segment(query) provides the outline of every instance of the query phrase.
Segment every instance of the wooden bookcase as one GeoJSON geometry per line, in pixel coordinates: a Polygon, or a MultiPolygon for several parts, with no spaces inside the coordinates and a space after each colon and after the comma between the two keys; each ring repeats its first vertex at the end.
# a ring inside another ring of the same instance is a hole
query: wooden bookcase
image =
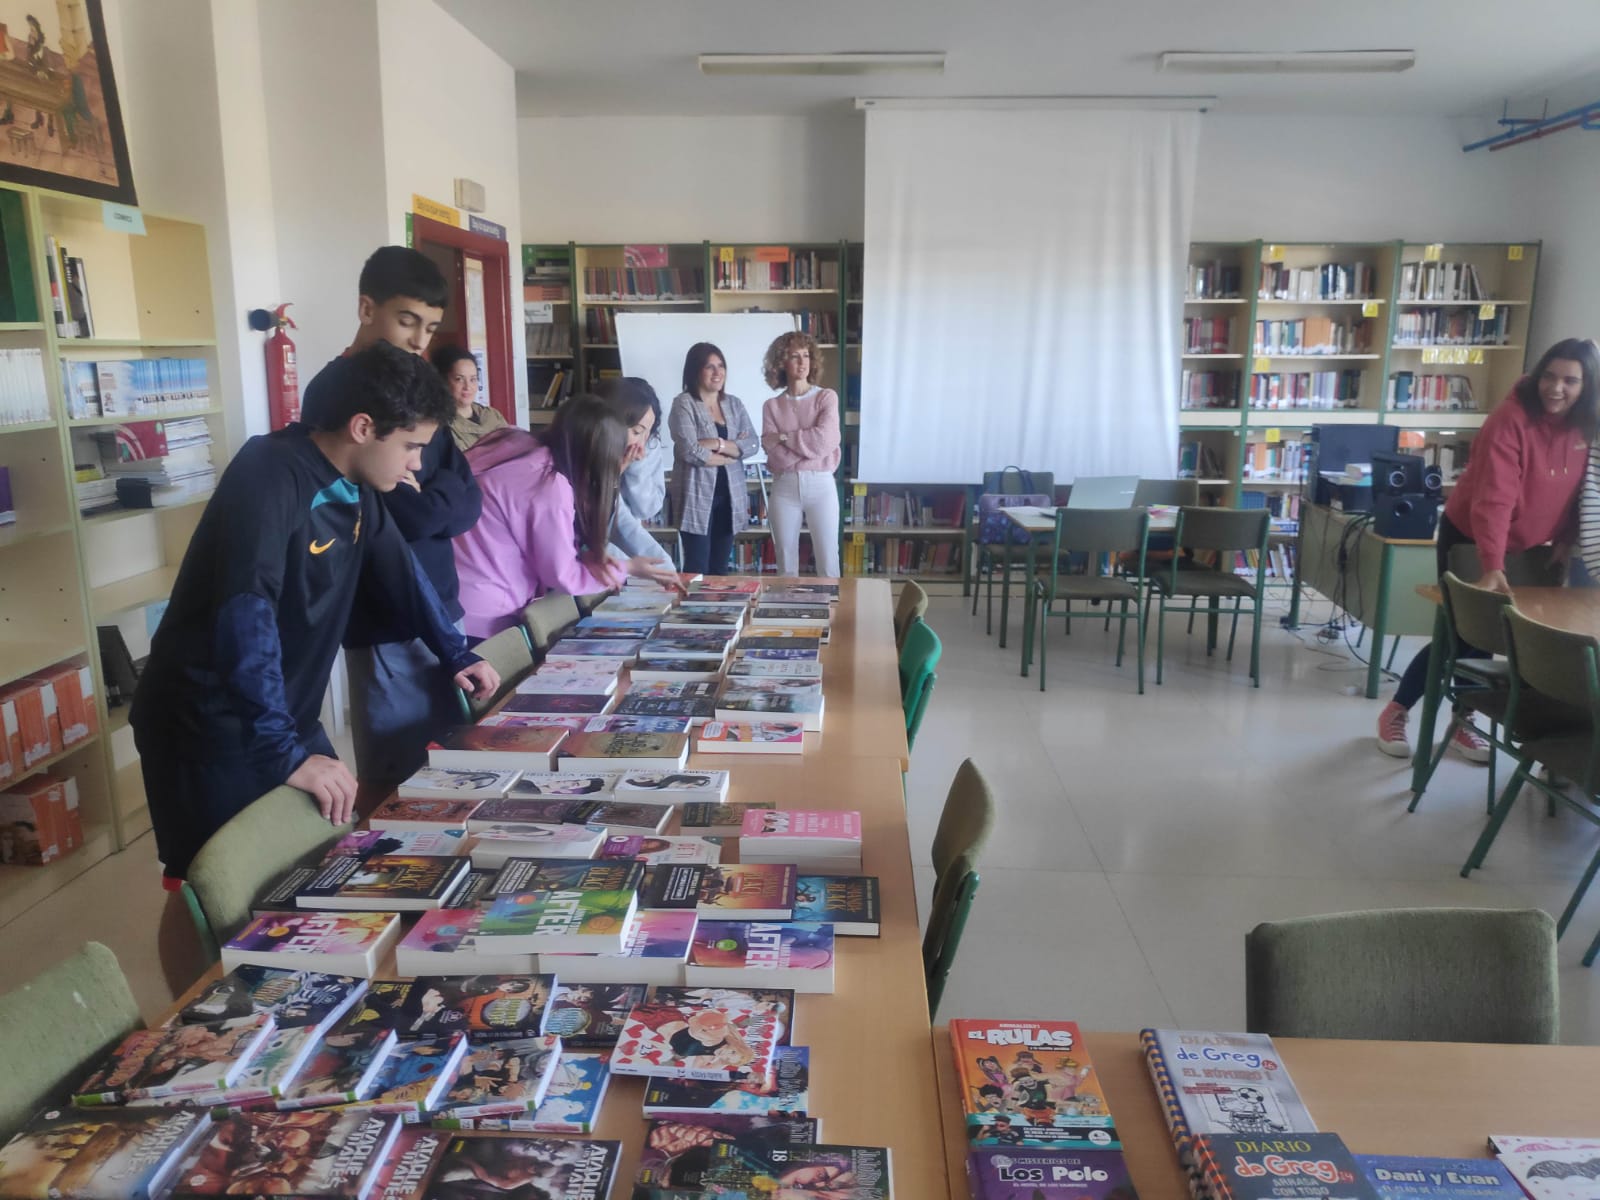
{"type": "Polygon", "coordinates": [[[115,623],[137,659],[149,649],[145,609],[166,599],[206,497],[176,507],[121,510],[86,518],[79,513],[73,478],[74,449],[89,431],[132,421],[202,417],[210,428],[212,461],[220,474],[227,458],[205,230],[199,223],[144,212],[144,236],[107,230],[99,202],[37,189],[5,188],[22,202],[32,287],[43,321],[0,324],[0,345],[40,349],[53,419],[29,425],[0,425],[0,463],[10,468],[18,521],[0,533],[0,686],[74,655],[85,655],[93,671],[98,732],[28,774],[57,766],[77,778],[85,845],[45,867],[0,867],[0,924],[28,908],[149,828],[148,811],[125,705],[109,711],[95,628],[115,623]],[[207,365],[212,407],[172,414],[70,419],[63,399],[61,364],[75,360],[158,358],[202,358],[207,365]],[[91,339],[58,337],[46,268],[45,239],[51,235],[84,260],[96,336],[91,339]]]}
{"type": "Polygon", "coordinates": [[[665,268],[678,274],[679,287],[663,290],[655,289],[653,279],[646,281],[636,268],[630,279],[626,244],[599,245],[572,245],[572,314],[581,390],[591,390],[602,379],[620,372],[620,355],[614,332],[614,316],[618,310],[664,311],[707,311],[707,288],[709,280],[706,243],[665,244],[665,268]]]}
{"type": "Polygon", "coordinates": [[[526,245],[522,246],[524,319],[526,342],[530,425],[547,424],[553,415],[554,407],[543,407],[554,378],[575,371],[577,358],[574,321],[573,248],[570,244],[555,245],[526,245]],[[547,308],[550,320],[542,319],[547,308]],[[540,319],[532,319],[536,311],[540,319]]]}

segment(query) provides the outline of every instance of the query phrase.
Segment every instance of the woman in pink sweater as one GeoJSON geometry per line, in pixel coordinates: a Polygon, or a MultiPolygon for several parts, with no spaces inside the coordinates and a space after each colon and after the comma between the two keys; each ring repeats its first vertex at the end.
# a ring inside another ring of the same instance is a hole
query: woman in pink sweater
{"type": "Polygon", "coordinates": [[[838,396],[815,382],[823,366],[817,344],[810,334],[795,332],[780,336],[768,347],[763,364],[767,384],[785,389],[763,405],[762,442],[773,478],[769,512],[779,576],[799,575],[799,540],[802,524],[809,527],[817,574],[831,578],[840,576],[839,503],[834,474],[842,457],[838,396]]]}
{"type": "MultiPolygon", "coordinates": [[[[1600,423],[1600,352],[1593,341],[1567,338],[1551,347],[1488,417],[1473,443],[1471,458],[1441,515],[1437,538],[1438,570],[1444,574],[1453,546],[1475,543],[1482,571],[1478,586],[1509,593],[1506,556],[1550,544],[1552,564],[1563,567],[1577,533],[1577,504],[1590,448],[1600,423]]],[[[1425,691],[1428,655],[1426,647],[1410,662],[1392,700],[1378,717],[1378,746],[1383,752],[1400,758],[1412,755],[1406,731],[1408,713],[1425,691]]],[[[1488,763],[1492,747],[1470,724],[1464,724],[1451,743],[1470,762],[1488,763]]],[[[1458,656],[1486,658],[1487,654],[1461,642],[1458,656]]]]}
{"type": "Polygon", "coordinates": [[[465,456],[483,495],[482,513],[476,526],[453,540],[467,636],[482,639],[519,622],[528,602],[551,591],[585,596],[620,585],[628,568],[607,558],[607,545],[628,433],[620,421],[594,396],[576,396],[561,406],[546,433],[538,436],[517,428],[499,429],[479,440],[465,456]]]}

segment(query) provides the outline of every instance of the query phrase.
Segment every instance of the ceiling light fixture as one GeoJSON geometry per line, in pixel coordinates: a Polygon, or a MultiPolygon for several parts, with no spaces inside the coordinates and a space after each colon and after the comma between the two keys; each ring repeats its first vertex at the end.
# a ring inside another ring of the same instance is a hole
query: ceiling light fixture
{"type": "Polygon", "coordinates": [[[709,75],[857,75],[906,72],[940,74],[945,70],[945,52],[842,52],[807,54],[742,54],[722,53],[698,55],[698,63],[701,73],[709,75]]]}
{"type": "Polygon", "coordinates": [[[1159,69],[1172,72],[1207,74],[1393,73],[1409,70],[1416,63],[1416,52],[1409,49],[1259,52],[1166,51],[1159,55],[1159,69]]]}
{"type": "Polygon", "coordinates": [[[1084,110],[1125,109],[1165,111],[1204,111],[1218,99],[1213,95],[1160,96],[1156,95],[1042,95],[1035,96],[921,97],[856,97],[855,106],[858,110],[1033,110],[1078,109],[1084,110]]]}

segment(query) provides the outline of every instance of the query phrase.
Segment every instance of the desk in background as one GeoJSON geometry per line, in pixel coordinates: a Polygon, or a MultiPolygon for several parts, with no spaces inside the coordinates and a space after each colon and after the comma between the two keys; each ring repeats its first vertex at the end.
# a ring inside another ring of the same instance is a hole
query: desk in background
{"type": "MultiPolygon", "coordinates": [[[[1321,1130],[1339,1134],[1354,1153],[1469,1158],[1491,1157],[1485,1141],[1492,1132],[1594,1137],[1600,1125],[1593,1106],[1594,1081],[1600,1069],[1600,1047],[1455,1044],[1278,1038],[1274,1042],[1311,1115],[1321,1130]]],[[[1135,1031],[1083,1034],[1121,1138],[1139,1200],[1191,1200],[1135,1031]]],[[[965,1172],[966,1137],[947,1026],[933,1029],[951,1200],[971,1200],[965,1172]]]]}
{"type": "Polygon", "coordinates": [[[1415,587],[1435,582],[1438,574],[1434,541],[1380,538],[1368,524],[1354,530],[1355,521],[1370,514],[1346,513],[1321,505],[1303,505],[1288,626],[1298,628],[1302,587],[1309,587],[1336,602],[1372,632],[1365,695],[1375,699],[1381,677],[1383,640],[1387,636],[1427,636],[1433,628],[1432,608],[1416,595],[1415,587]]]}

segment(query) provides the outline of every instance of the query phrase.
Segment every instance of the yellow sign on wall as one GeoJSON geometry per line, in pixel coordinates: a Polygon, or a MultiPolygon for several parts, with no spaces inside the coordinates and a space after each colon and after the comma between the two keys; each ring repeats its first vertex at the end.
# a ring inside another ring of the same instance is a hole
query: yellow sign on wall
{"type": "Polygon", "coordinates": [[[1521,245],[1509,245],[1507,251],[1507,256],[1509,261],[1522,261],[1524,254],[1524,247],[1521,245]]]}
{"type": "Polygon", "coordinates": [[[453,207],[413,193],[412,202],[412,212],[416,215],[446,224],[458,227],[462,224],[460,211],[453,207]]]}

